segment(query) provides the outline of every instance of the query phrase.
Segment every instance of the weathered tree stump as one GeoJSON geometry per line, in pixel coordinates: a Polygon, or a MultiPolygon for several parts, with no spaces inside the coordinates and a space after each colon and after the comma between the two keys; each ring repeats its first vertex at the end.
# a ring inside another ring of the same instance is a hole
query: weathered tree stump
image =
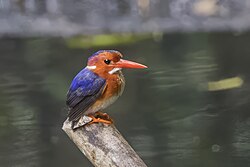
{"type": "Polygon", "coordinates": [[[64,123],[62,128],[81,151],[91,162],[95,167],[146,167],[146,165],[124,138],[122,136],[118,130],[116,129],[114,125],[93,124],[82,127],[75,130],[71,130],[71,123],[67,119],[64,123]]]}

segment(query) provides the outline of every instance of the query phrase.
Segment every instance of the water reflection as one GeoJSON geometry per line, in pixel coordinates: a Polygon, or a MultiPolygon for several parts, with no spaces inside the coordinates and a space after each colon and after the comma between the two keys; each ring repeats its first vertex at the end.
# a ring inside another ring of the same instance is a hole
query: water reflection
{"type": "MultiPolygon", "coordinates": [[[[248,45],[250,38],[249,33],[238,36],[228,33],[220,34],[164,34],[161,39],[146,38],[130,45],[128,43],[109,47],[120,51],[129,59],[147,64],[150,68],[146,71],[139,71],[125,70],[127,85],[122,98],[107,110],[115,120],[116,125],[149,166],[246,166],[249,162],[249,135],[248,131],[250,123],[249,119],[249,77],[248,56],[250,52],[248,45]],[[237,87],[227,87],[223,90],[209,91],[208,83],[239,77],[244,83],[237,87]]],[[[64,103],[66,91],[73,76],[85,65],[87,56],[100,48],[96,47],[87,49],[69,48],[65,39],[1,39],[0,48],[2,54],[0,58],[0,68],[1,72],[0,81],[0,159],[2,166],[71,166],[73,161],[75,166],[90,166],[90,164],[82,155],[61,130],[61,126],[67,112],[64,103]]]]}

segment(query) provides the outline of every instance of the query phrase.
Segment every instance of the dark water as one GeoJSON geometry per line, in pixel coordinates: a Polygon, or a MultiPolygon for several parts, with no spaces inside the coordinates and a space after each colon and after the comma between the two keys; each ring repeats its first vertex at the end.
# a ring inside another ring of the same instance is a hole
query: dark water
{"type": "Polygon", "coordinates": [[[107,46],[94,45],[87,48],[74,48],[68,43],[69,39],[54,38],[50,39],[44,38],[32,39],[0,39],[0,46],[0,162],[3,167],[31,167],[58,166],[63,167],[74,166],[78,167],[91,165],[88,161],[62,131],[61,127],[67,112],[65,108],[65,94],[73,76],[85,65],[87,57],[99,49],[116,49],[121,51],[126,58],[140,62],[149,66],[149,70],[124,70],[127,83],[124,94],[116,103],[106,110],[113,118],[117,127],[147,164],[153,167],[163,166],[184,167],[218,167],[248,166],[250,162],[250,111],[249,80],[250,69],[249,65],[250,59],[250,34],[212,33],[197,33],[193,34],[161,34],[149,36],[145,39],[135,35],[133,42],[121,43],[113,43],[107,46]]]}

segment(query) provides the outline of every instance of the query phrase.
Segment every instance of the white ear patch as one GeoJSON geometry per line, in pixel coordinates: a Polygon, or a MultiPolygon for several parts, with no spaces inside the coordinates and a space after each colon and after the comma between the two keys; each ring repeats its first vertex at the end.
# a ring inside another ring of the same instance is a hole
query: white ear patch
{"type": "Polygon", "coordinates": [[[90,69],[91,70],[96,69],[96,66],[87,66],[86,68],[90,69]]]}
{"type": "Polygon", "coordinates": [[[120,68],[113,68],[112,70],[107,73],[112,74],[113,74],[118,71],[122,69],[120,68]]]}

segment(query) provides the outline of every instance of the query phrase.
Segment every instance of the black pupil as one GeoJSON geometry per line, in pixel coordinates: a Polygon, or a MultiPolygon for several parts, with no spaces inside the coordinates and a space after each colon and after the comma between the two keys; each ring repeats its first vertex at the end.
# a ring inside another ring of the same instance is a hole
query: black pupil
{"type": "Polygon", "coordinates": [[[110,64],[111,61],[107,59],[104,60],[104,61],[107,65],[110,64]]]}

